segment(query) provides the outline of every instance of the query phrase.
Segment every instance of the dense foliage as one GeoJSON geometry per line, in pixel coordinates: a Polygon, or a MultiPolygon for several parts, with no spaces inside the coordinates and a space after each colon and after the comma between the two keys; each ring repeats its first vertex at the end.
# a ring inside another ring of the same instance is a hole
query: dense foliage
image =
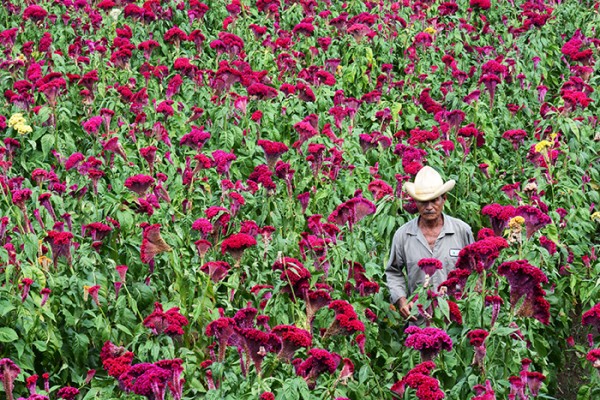
{"type": "Polygon", "coordinates": [[[248,399],[347,398],[490,399],[501,398],[593,399],[600,395],[600,302],[599,131],[596,61],[600,48],[598,6],[594,1],[491,0],[421,1],[234,0],[230,2],[90,0],[2,1],[0,12],[0,84],[4,98],[0,105],[0,203],[0,374],[7,399],[171,398],[248,399]],[[394,230],[414,217],[415,205],[401,188],[426,164],[458,183],[450,193],[444,211],[469,223],[478,240],[460,252],[457,267],[442,289],[421,287],[413,310],[427,320],[427,327],[408,327],[390,302],[383,275],[394,230]]]}

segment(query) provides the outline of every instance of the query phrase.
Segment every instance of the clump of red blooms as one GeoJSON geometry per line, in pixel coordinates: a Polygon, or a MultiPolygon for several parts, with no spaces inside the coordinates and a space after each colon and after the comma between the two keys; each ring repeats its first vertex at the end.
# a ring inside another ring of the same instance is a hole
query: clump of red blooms
{"type": "Polygon", "coordinates": [[[596,328],[600,334],[600,302],[588,310],[582,315],[582,325],[590,325],[596,328]]]}
{"type": "Polygon", "coordinates": [[[236,266],[239,266],[240,261],[243,254],[245,250],[256,245],[257,244],[256,239],[252,236],[247,234],[241,233],[237,233],[239,234],[234,234],[225,239],[221,244],[221,250],[222,254],[229,253],[234,259],[236,263],[236,266]]]}
{"type": "Polygon", "coordinates": [[[335,319],[327,329],[323,336],[324,339],[336,335],[351,335],[358,332],[364,332],[365,328],[364,324],[359,320],[353,306],[345,300],[334,300],[329,305],[329,309],[335,310],[335,319]]]}
{"type": "Polygon", "coordinates": [[[313,348],[308,351],[309,357],[305,360],[297,358],[292,361],[297,375],[304,378],[308,385],[309,389],[315,389],[317,378],[324,373],[333,374],[336,370],[342,359],[337,353],[333,353],[323,349],[313,348]]]}
{"type": "Polygon", "coordinates": [[[420,352],[422,361],[429,361],[434,359],[442,350],[451,351],[453,346],[452,340],[444,330],[432,327],[420,328],[416,326],[410,326],[405,329],[404,333],[409,335],[405,341],[405,346],[410,347],[420,352]]]}
{"type": "Polygon", "coordinates": [[[178,307],[173,307],[166,311],[163,311],[163,307],[161,303],[156,302],[154,311],[143,320],[143,325],[151,330],[153,334],[157,335],[164,334],[174,337],[183,335],[184,333],[183,327],[188,325],[189,323],[188,319],[184,316],[180,314],[178,307]]]}
{"type": "Polygon", "coordinates": [[[407,388],[415,389],[415,394],[419,400],[442,400],[445,396],[439,385],[439,381],[431,376],[432,373],[435,368],[435,364],[431,361],[426,361],[412,368],[403,378],[392,385],[390,390],[399,397],[403,397],[407,388]]]}
{"type": "Polygon", "coordinates": [[[541,284],[548,283],[548,278],[540,269],[532,265],[526,260],[516,260],[502,263],[498,269],[499,275],[507,277],[510,287],[510,304],[514,308],[522,297],[525,300],[517,312],[517,315],[528,317],[533,317],[544,324],[549,324],[550,313],[549,312],[550,306],[549,302],[545,299],[546,292],[542,289],[541,284]]]}

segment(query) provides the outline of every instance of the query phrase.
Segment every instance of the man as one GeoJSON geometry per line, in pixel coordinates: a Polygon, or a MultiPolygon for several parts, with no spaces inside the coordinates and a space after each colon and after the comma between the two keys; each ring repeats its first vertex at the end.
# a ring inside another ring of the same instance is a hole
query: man
{"type": "Polygon", "coordinates": [[[452,180],[444,183],[439,173],[429,166],[425,166],[416,174],[414,182],[407,182],[404,186],[405,191],[415,200],[419,216],[403,225],[396,231],[392,243],[390,257],[386,269],[387,285],[391,295],[391,302],[397,306],[401,315],[406,318],[410,317],[412,305],[407,299],[419,284],[423,283],[425,275],[417,265],[418,261],[424,258],[435,258],[442,262],[444,268],[436,271],[430,279],[429,285],[433,290],[437,290],[439,284],[446,280],[449,272],[454,269],[460,249],[474,241],[471,228],[465,222],[442,213],[446,197],[446,193],[454,187],[456,181],[452,180]]]}

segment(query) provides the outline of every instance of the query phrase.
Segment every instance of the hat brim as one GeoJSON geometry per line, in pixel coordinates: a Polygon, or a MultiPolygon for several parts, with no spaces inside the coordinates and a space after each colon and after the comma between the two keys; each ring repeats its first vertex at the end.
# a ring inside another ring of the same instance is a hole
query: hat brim
{"type": "Polygon", "coordinates": [[[455,180],[450,180],[434,191],[422,192],[417,193],[415,189],[415,184],[412,182],[407,182],[403,185],[405,190],[415,201],[427,201],[432,200],[446,193],[454,188],[455,184],[455,180]]]}

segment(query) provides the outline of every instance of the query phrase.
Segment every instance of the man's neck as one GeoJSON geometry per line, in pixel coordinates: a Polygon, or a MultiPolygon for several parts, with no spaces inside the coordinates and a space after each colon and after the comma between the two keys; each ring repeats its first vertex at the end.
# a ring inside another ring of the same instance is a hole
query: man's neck
{"type": "Polygon", "coordinates": [[[444,223],[444,220],[443,215],[439,215],[441,216],[437,219],[433,221],[429,221],[422,219],[424,218],[419,217],[418,224],[419,228],[422,229],[432,230],[437,229],[443,227],[444,223]]]}

